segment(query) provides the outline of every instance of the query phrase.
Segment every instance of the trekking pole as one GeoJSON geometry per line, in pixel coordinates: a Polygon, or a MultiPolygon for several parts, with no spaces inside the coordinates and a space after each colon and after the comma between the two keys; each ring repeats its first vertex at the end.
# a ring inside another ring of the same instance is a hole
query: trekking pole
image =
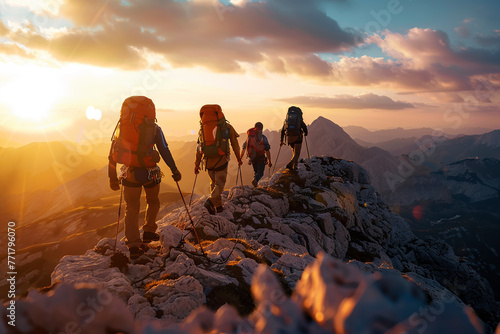
{"type": "Polygon", "coordinates": [[[312,164],[311,161],[311,157],[310,157],[308,145],[307,140],[307,136],[304,136],[305,144],[306,142],[306,147],[308,155],[309,164],[313,165],[312,164]]]}
{"type": "Polygon", "coordinates": [[[182,200],[186,210],[188,216],[192,225],[192,228],[201,250],[203,254],[204,256],[205,254],[205,252],[202,246],[198,235],[196,231],[194,223],[189,211],[188,207],[182,194],[178,181],[176,181],[176,184],[182,200]]]}
{"type": "Polygon", "coordinates": [[[191,206],[191,205],[194,193],[196,183],[198,174],[195,174],[195,178],[192,191],[190,200],[189,205],[190,208],[191,206]]]}
{"type": "MultiPolygon", "coordinates": [[[[241,183],[241,188],[243,192],[244,190],[242,176],[242,172],[241,165],[238,165],[238,169],[241,183]]],[[[238,178],[238,175],[237,176],[238,178]]]]}
{"type": "Polygon", "coordinates": [[[119,223],[121,214],[121,210],[123,195],[123,187],[124,186],[120,185],[121,192],[120,193],[120,198],[118,212],[117,224],[116,229],[115,240],[114,244],[113,253],[117,252],[116,251],[117,242],[117,238],[119,230],[119,223]]]}
{"type": "Polygon", "coordinates": [[[275,161],[275,162],[272,174],[274,174],[274,173],[278,159],[281,149],[282,145],[281,144],[275,161]]]}

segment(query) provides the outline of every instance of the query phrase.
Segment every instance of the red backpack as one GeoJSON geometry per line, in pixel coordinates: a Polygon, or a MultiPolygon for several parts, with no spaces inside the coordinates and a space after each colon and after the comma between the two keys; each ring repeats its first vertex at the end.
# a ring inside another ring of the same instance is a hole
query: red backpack
{"type": "Polygon", "coordinates": [[[247,155],[252,162],[259,160],[265,160],[265,155],[264,142],[262,134],[259,128],[252,128],[247,131],[247,155]]]}
{"type": "Polygon", "coordinates": [[[124,100],[120,113],[120,119],[113,135],[113,141],[111,151],[112,156],[115,162],[131,167],[155,167],[158,159],[158,155],[153,154],[153,148],[155,144],[156,126],[156,119],[155,106],[151,99],[144,96],[132,96],[124,100]]]}

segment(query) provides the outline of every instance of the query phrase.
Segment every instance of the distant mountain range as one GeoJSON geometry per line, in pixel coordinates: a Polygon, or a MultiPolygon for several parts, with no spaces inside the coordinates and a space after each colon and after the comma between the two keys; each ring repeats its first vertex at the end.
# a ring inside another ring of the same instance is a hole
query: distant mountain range
{"type": "MultiPolygon", "coordinates": [[[[400,128],[371,131],[365,128],[358,126],[346,126],[342,128],[355,140],[363,142],[368,144],[373,145],[397,139],[418,138],[435,135],[436,130],[431,128],[404,129],[400,127],[400,128]]],[[[450,128],[442,129],[438,131],[450,136],[475,135],[489,132],[495,129],[479,128],[468,127],[466,128],[462,128],[454,129],[450,128]]]]}

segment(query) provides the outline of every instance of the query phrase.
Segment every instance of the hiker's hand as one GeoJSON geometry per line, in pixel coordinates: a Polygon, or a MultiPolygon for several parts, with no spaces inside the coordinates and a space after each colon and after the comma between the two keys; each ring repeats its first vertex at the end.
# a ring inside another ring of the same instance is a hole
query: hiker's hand
{"type": "Polygon", "coordinates": [[[308,136],[308,131],[304,131],[304,136],[308,136]]]}
{"type": "Polygon", "coordinates": [[[175,170],[173,173],[172,177],[175,182],[179,182],[181,180],[182,176],[179,170],[175,170]]]}
{"type": "Polygon", "coordinates": [[[113,191],[117,191],[120,190],[120,185],[119,181],[111,181],[110,179],[110,187],[113,191]]]}
{"type": "Polygon", "coordinates": [[[238,159],[238,165],[240,165],[240,167],[243,163],[242,159],[238,159]]]}
{"type": "Polygon", "coordinates": [[[200,171],[200,167],[199,166],[195,166],[194,171],[195,174],[199,174],[200,171]]]}
{"type": "Polygon", "coordinates": [[[284,145],[284,144],[281,140],[280,145],[280,147],[284,145]]]}
{"type": "Polygon", "coordinates": [[[270,161],[268,164],[269,169],[270,168],[272,167],[272,163],[270,161]]]}

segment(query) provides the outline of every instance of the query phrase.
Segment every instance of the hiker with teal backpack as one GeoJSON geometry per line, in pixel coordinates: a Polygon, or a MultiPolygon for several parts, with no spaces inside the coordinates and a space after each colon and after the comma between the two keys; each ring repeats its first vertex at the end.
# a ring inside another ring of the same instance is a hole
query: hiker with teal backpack
{"type": "Polygon", "coordinates": [[[156,117],[155,106],[152,100],[143,96],[132,96],[124,100],[120,113],[120,119],[113,135],[109,158],[108,174],[111,188],[116,191],[122,189],[122,194],[126,202],[125,217],[125,231],[126,243],[129,249],[131,259],[135,259],[144,253],[148,243],[159,240],[159,236],[156,232],[157,227],[156,217],[160,207],[159,194],[160,184],[163,174],[158,165],[161,156],[172,172],[173,179],[177,182],[181,180],[181,174],[177,168],[161,128],[156,123],[156,117]],[[140,200],[142,187],[145,191],[147,205],[142,240],[140,234],[138,222],[140,208],[140,200]],[[123,164],[121,170],[119,178],[116,169],[117,163],[123,164]]]}
{"type": "Polygon", "coordinates": [[[194,173],[198,174],[200,170],[200,165],[202,160],[210,178],[210,187],[211,193],[204,205],[210,214],[223,211],[221,196],[223,190],[226,182],[229,164],[231,147],[240,167],[242,163],[239,144],[237,138],[239,136],[233,127],[227,122],[220,106],[215,104],[213,105],[204,105],[200,110],[200,128],[197,148],[196,153],[194,173]]]}
{"type": "Polygon", "coordinates": [[[256,122],[254,128],[247,130],[247,140],[244,142],[240,156],[243,157],[246,150],[249,163],[252,164],[254,171],[254,177],[252,181],[252,186],[257,188],[259,180],[263,177],[266,165],[270,168],[272,167],[270,151],[270,146],[267,137],[262,133],[263,129],[263,124],[260,122],[256,122]]]}
{"type": "Polygon", "coordinates": [[[303,136],[308,136],[308,131],[307,127],[303,121],[302,110],[298,107],[292,106],[289,107],[285,121],[281,131],[281,135],[280,146],[284,145],[284,138],[292,149],[293,155],[286,168],[291,171],[296,171],[303,141],[303,136]]]}

